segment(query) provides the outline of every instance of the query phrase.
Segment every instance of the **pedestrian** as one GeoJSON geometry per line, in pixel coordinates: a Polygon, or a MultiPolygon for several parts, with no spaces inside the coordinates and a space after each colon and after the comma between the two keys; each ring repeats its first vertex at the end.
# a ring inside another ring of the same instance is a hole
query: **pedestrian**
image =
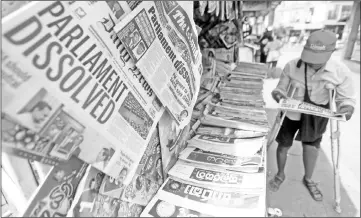
{"type": "MultiPolygon", "coordinates": [[[[286,90],[288,86],[292,81],[296,81],[301,84],[303,88],[299,89],[295,94],[293,98],[325,108],[329,108],[329,92],[325,88],[325,84],[330,83],[334,84],[336,88],[336,98],[337,111],[341,113],[346,113],[346,120],[350,119],[353,113],[356,102],[355,93],[351,76],[351,72],[348,67],[339,61],[331,59],[330,58],[335,49],[337,39],[335,33],[323,30],[313,32],[308,38],[304,47],[300,58],[290,61],[285,66],[278,84],[271,96],[278,102],[287,95],[286,90]]],[[[311,115],[289,112],[287,113],[276,139],[278,143],[277,154],[277,163],[278,171],[274,178],[269,182],[269,188],[273,191],[277,191],[282,183],[285,179],[285,168],[288,150],[292,145],[294,137],[298,130],[296,140],[301,141],[303,148],[303,161],[305,173],[303,179],[303,183],[306,187],[314,200],[319,201],[323,201],[323,196],[316,183],[312,179],[312,175],[316,164],[321,141],[328,122],[328,118],[311,115]]]]}
{"type": "Polygon", "coordinates": [[[260,53],[261,51],[260,59],[260,63],[266,63],[267,57],[267,56],[264,49],[267,44],[272,33],[267,29],[266,30],[263,35],[259,42],[260,46],[260,53]]]}
{"type": "Polygon", "coordinates": [[[280,49],[281,49],[283,45],[279,36],[276,36],[275,38],[271,36],[269,39],[269,41],[267,44],[264,49],[267,55],[267,57],[266,61],[270,69],[271,68],[275,68],[277,64],[279,58],[281,54],[280,49]]]}

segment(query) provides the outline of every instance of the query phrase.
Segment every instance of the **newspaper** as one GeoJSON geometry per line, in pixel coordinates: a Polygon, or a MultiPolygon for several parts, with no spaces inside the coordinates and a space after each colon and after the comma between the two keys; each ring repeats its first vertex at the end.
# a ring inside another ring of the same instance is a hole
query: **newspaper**
{"type": "MultiPolygon", "coordinates": [[[[2,71],[3,75],[2,80],[3,113],[37,134],[42,138],[47,138],[51,148],[47,155],[67,161],[73,153],[81,159],[116,179],[124,169],[127,173],[124,183],[129,183],[134,175],[135,171],[153,131],[164,110],[156,96],[140,72],[135,68],[133,63],[126,60],[121,53],[125,50],[118,47],[119,43],[112,33],[111,19],[122,18],[110,9],[117,1],[111,2],[95,1],[89,2],[54,2],[48,1],[44,2],[31,2],[2,20],[2,71]]],[[[45,145],[39,142],[40,146],[25,145],[21,149],[32,155],[34,150],[42,150],[45,145]]],[[[13,143],[11,149],[20,150],[13,143]]]]}
{"type": "Polygon", "coordinates": [[[244,130],[240,130],[232,128],[222,127],[210,126],[202,125],[197,129],[196,133],[202,135],[217,136],[227,138],[253,138],[257,137],[266,136],[267,133],[261,132],[252,131],[244,130]]]}
{"type": "Polygon", "coordinates": [[[332,111],[329,109],[324,108],[308,103],[293,99],[287,98],[289,99],[281,99],[279,103],[279,107],[282,111],[283,110],[302,113],[318,116],[341,121],[346,121],[345,114],[343,113],[336,113],[332,111]]]}
{"type": "Polygon", "coordinates": [[[174,165],[177,160],[180,153],[186,146],[186,138],[189,131],[189,127],[188,126],[182,129],[177,125],[175,121],[168,112],[165,112],[161,118],[158,125],[161,148],[162,159],[163,171],[163,175],[166,177],[168,170],[174,165]]]}
{"type": "Polygon", "coordinates": [[[178,181],[171,178],[168,178],[156,195],[160,199],[176,205],[200,212],[200,213],[211,214],[216,217],[226,217],[233,216],[239,217],[241,215],[246,217],[251,216],[260,216],[264,215],[265,195],[260,193],[254,194],[248,194],[237,191],[224,189],[224,191],[216,190],[212,188],[203,188],[196,185],[178,181]]]}
{"type": "Polygon", "coordinates": [[[135,203],[144,206],[146,206],[159,189],[160,185],[151,180],[147,179],[143,176],[139,175],[136,174],[133,179],[131,183],[126,187],[124,191],[121,199],[126,202],[135,203]]]}
{"type": "Polygon", "coordinates": [[[254,131],[261,132],[267,132],[270,130],[269,129],[268,125],[265,125],[253,124],[249,122],[245,122],[240,118],[232,116],[223,115],[217,114],[206,114],[202,120],[201,121],[202,124],[223,127],[228,127],[237,129],[254,131]]]}
{"type": "Polygon", "coordinates": [[[105,174],[95,168],[90,166],[88,168],[86,173],[80,184],[76,194],[71,208],[66,217],[130,217],[139,216],[143,209],[143,207],[139,205],[135,204],[131,204],[122,201],[117,198],[115,198],[105,195],[99,193],[104,183],[102,182],[105,178],[105,174]]]}
{"type": "Polygon", "coordinates": [[[211,166],[215,166],[222,167],[228,170],[234,170],[239,171],[251,169],[257,169],[262,163],[262,156],[257,155],[250,157],[239,157],[231,155],[222,154],[222,153],[206,151],[196,148],[188,147],[180,154],[179,159],[183,160],[187,162],[196,163],[211,166]]]}
{"type": "Polygon", "coordinates": [[[147,206],[144,210],[141,215],[141,217],[214,217],[203,213],[201,213],[195,210],[191,210],[187,208],[176,205],[178,204],[173,204],[155,197],[154,197],[147,206]]]}
{"type": "Polygon", "coordinates": [[[201,135],[197,135],[188,141],[188,147],[193,147],[201,149],[205,151],[210,151],[240,157],[249,157],[253,156],[260,150],[264,143],[266,137],[262,137],[247,139],[241,139],[213,136],[201,135]]]}
{"type": "Polygon", "coordinates": [[[29,204],[24,212],[21,217],[65,217],[70,209],[75,193],[88,165],[76,157],[72,157],[67,163],[62,163],[57,166],[53,167],[42,184],[41,184],[32,197],[29,201],[29,204]]]}
{"type": "Polygon", "coordinates": [[[161,148],[158,128],[156,128],[152,136],[151,140],[150,140],[141,160],[139,163],[136,173],[145,177],[160,185],[164,182],[163,177],[163,170],[161,154],[161,148]]]}
{"type": "Polygon", "coordinates": [[[217,186],[225,188],[246,189],[264,189],[264,173],[253,173],[249,174],[247,173],[231,172],[224,170],[220,168],[212,168],[201,166],[196,166],[179,160],[169,172],[169,175],[180,179],[184,181],[188,181],[192,183],[198,184],[203,187],[217,186]]]}
{"type": "Polygon", "coordinates": [[[132,58],[153,90],[170,113],[175,119],[178,125],[182,128],[188,124],[191,118],[191,114],[199,91],[200,77],[202,73],[201,53],[198,44],[198,38],[194,22],[189,17],[186,11],[175,1],[148,1],[142,3],[136,8],[115,27],[117,34],[132,58]]]}

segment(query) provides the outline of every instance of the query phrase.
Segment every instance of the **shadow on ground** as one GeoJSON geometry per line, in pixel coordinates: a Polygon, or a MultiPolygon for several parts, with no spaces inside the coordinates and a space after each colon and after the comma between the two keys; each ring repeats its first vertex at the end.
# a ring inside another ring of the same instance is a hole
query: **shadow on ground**
{"type": "MultiPolygon", "coordinates": [[[[322,202],[318,202],[314,201],[305,186],[303,185],[302,180],[304,173],[302,158],[302,146],[300,142],[295,141],[289,152],[286,168],[286,179],[278,191],[276,192],[267,191],[267,198],[269,207],[281,209],[284,217],[311,217],[315,216],[322,217],[352,217],[357,216],[358,211],[348,195],[343,185],[341,183],[341,202],[342,214],[337,214],[333,209],[334,204],[333,165],[329,161],[325,153],[321,148],[318,161],[314,174],[314,180],[321,183],[319,186],[322,191],[324,198],[322,202]]],[[[268,181],[273,177],[277,170],[276,161],[276,152],[277,144],[275,141],[267,152],[268,168],[268,181]]],[[[273,124],[277,112],[274,108],[267,111],[270,124],[273,124]]]]}

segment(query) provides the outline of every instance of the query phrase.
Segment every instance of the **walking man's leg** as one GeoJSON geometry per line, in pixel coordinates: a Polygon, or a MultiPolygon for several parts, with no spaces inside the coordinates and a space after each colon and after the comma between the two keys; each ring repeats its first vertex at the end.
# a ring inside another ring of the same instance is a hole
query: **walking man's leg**
{"type": "Polygon", "coordinates": [[[303,180],[303,182],[306,187],[310,193],[313,199],[317,201],[322,201],[323,197],[322,193],[321,192],[318,188],[316,183],[312,180],[312,176],[317,162],[319,150],[319,144],[318,146],[312,145],[308,145],[303,143],[303,161],[304,165],[305,173],[303,180]]]}
{"type": "Polygon", "coordinates": [[[269,187],[271,191],[277,191],[282,183],[285,179],[285,168],[287,160],[287,156],[289,148],[292,146],[294,137],[299,127],[299,121],[295,121],[288,119],[290,118],[285,117],[285,118],[278,134],[276,138],[276,140],[278,143],[277,152],[276,150],[277,166],[278,170],[276,175],[275,175],[273,179],[271,179],[269,183],[269,187]]]}

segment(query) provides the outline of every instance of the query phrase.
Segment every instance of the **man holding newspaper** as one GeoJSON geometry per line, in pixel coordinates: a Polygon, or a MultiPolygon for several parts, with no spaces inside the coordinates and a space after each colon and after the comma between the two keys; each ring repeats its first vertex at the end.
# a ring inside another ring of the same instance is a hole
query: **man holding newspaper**
{"type": "MultiPolygon", "coordinates": [[[[294,94],[293,98],[325,108],[328,108],[332,102],[329,102],[329,92],[325,86],[330,83],[334,85],[336,93],[335,99],[337,108],[337,112],[346,114],[346,120],[350,119],[353,113],[356,101],[355,92],[350,75],[351,71],[342,62],[330,59],[335,47],[337,39],[335,34],[331,32],[322,30],[314,32],[310,35],[303,50],[300,58],[293,60],[286,64],[276,89],[271,93],[274,100],[278,102],[283,98],[287,98],[287,89],[290,84],[297,83],[299,87],[294,94]]],[[[323,197],[315,182],[311,180],[312,175],[315,167],[322,138],[327,126],[328,118],[312,115],[288,111],[276,139],[278,143],[277,154],[277,161],[278,171],[274,178],[270,181],[269,185],[272,191],[277,191],[285,178],[284,170],[287,158],[287,153],[293,142],[295,134],[298,130],[296,140],[301,141],[303,146],[303,158],[305,173],[303,182],[309,191],[313,199],[317,201],[322,201],[323,197]]]]}

